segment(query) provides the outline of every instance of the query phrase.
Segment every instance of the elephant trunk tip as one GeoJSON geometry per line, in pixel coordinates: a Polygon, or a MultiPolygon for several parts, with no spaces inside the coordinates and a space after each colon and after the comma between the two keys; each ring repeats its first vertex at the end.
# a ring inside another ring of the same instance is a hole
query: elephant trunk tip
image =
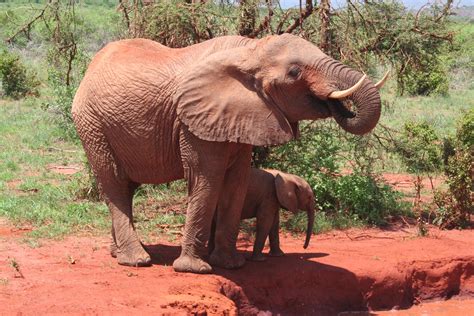
{"type": "Polygon", "coordinates": [[[307,249],[308,246],[312,235],[313,231],[315,216],[315,212],[314,205],[313,205],[307,210],[308,220],[307,229],[305,242],[303,248],[306,249],[307,249]]]}

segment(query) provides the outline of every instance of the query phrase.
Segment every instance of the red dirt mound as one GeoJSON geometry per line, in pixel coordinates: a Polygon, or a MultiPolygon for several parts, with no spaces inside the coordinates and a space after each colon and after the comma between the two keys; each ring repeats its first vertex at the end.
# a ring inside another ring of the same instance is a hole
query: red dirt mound
{"type": "MultiPolygon", "coordinates": [[[[248,262],[244,268],[233,271],[215,269],[215,275],[176,274],[170,266],[179,253],[179,245],[163,242],[147,246],[155,264],[149,268],[133,268],[120,266],[108,255],[108,237],[70,237],[60,241],[48,241],[41,247],[33,249],[20,242],[18,233],[10,234],[2,228],[0,238],[0,305],[4,314],[43,314],[47,313],[102,314],[135,314],[184,315],[188,314],[205,315],[267,314],[300,315],[306,314],[331,315],[340,311],[404,308],[423,301],[455,297],[474,297],[474,231],[437,231],[432,228],[430,237],[419,238],[411,231],[352,230],[314,236],[309,248],[303,249],[303,237],[296,239],[290,236],[282,236],[281,241],[286,257],[270,258],[264,263],[248,262]]],[[[252,245],[241,239],[239,249],[249,254],[252,245]]]]}

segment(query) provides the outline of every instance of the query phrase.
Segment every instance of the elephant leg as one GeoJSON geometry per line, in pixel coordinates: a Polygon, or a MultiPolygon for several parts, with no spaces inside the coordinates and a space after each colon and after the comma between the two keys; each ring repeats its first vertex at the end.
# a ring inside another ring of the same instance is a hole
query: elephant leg
{"type": "Polygon", "coordinates": [[[116,258],[117,256],[117,254],[118,248],[116,243],[115,232],[112,226],[111,233],[111,238],[110,249],[110,253],[111,257],[116,258]]]}
{"type": "Polygon", "coordinates": [[[207,255],[206,243],[208,242],[213,218],[224,179],[225,172],[228,161],[228,154],[227,143],[217,143],[201,140],[183,128],[180,135],[181,156],[183,163],[184,175],[188,183],[188,204],[180,257],[173,262],[173,267],[175,271],[181,272],[208,273],[212,272],[212,268],[204,259],[207,255]]]}
{"type": "Polygon", "coordinates": [[[90,130],[90,123],[83,122],[79,116],[75,120],[77,129],[82,141],[89,162],[98,182],[101,193],[109,209],[112,219],[112,236],[111,255],[117,257],[119,264],[134,266],[146,266],[151,264],[151,259],[142,246],[134,229],[132,211],[132,201],[134,192],[138,184],[130,181],[124,171],[118,166],[108,142],[105,136],[100,130],[100,124],[96,123],[98,129],[90,130]]]}
{"type": "Polygon", "coordinates": [[[279,212],[276,212],[274,220],[270,231],[269,238],[270,246],[270,250],[269,254],[270,256],[279,257],[284,255],[284,252],[280,249],[279,234],[279,212]]]}
{"type": "Polygon", "coordinates": [[[215,247],[215,239],[216,221],[216,213],[213,218],[211,226],[210,235],[208,243],[208,254],[210,255],[213,251],[215,247]]]}
{"type": "Polygon", "coordinates": [[[247,189],[250,172],[251,150],[251,145],[240,145],[234,155],[234,160],[227,170],[217,208],[217,212],[215,236],[215,247],[209,259],[212,265],[229,269],[233,269],[241,267],[245,264],[245,260],[244,256],[238,253],[236,248],[236,244],[240,226],[241,215],[247,189]]]}
{"type": "Polygon", "coordinates": [[[274,221],[272,217],[269,218],[269,215],[267,215],[262,211],[257,211],[257,227],[256,236],[254,244],[252,256],[251,256],[250,260],[255,261],[262,261],[266,260],[265,256],[262,253],[267,237],[268,237],[274,221]]]}
{"type": "MultiPolygon", "coordinates": [[[[112,235],[110,246],[110,253],[111,257],[116,258],[117,258],[118,247],[116,242],[115,239],[115,232],[113,228],[111,230],[111,237],[112,235]]],[[[141,244],[143,246],[144,246],[142,242],[141,244]]]]}
{"type": "Polygon", "coordinates": [[[111,255],[117,257],[119,264],[130,266],[147,266],[151,265],[151,259],[149,255],[144,249],[138,237],[133,223],[132,204],[133,194],[137,185],[127,181],[118,181],[114,180],[115,185],[107,184],[103,190],[103,194],[112,216],[112,236],[111,255]]]}

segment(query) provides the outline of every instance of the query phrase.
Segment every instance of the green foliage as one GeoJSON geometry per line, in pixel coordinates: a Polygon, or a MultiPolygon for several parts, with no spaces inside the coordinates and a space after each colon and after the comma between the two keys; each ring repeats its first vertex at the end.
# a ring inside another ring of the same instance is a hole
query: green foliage
{"type": "Polygon", "coordinates": [[[435,223],[445,228],[466,227],[469,223],[470,215],[474,213],[474,208],[472,203],[472,199],[474,195],[474,108],[465,114],[458,122],[458,127],[455,139],[449,139],[445,140],[445,165],[444,172],[447,178],[448,191],[438,191],[435,196],[435,202],[439,209],[436,215],[435,223]]]}
{"type": "Polygon", "coordinates": [[[400,155],[402,162],[406,167],[408,172],[415,174],[429,174],[440,170],[441,164],[441,150],[440,141],[433,128],[427,122],[417,122],[409,121],[405,123],[404,129],[401,134],[395,145],[395,151],[400,155]]]}
{"type": "Polygon", "coordinates": [[[73,122],[71,112],[72,103],[75,93],[84,74],[89,60],[82,47],[82,42],[87,39],[82,37],[80,42],[79,36],[85,36],[84,31],[84,19],[80,18],[76,13],[76,9],[73,4],[65,5],[60,2],[56,2],[47,9],[44,24],[48,26],[44,30],[50,44],[47,55],[47,61],[50,66],[48,70],[48,80],[51,91],[51,98],[43,103],[43,109],[48,111],[54,114],[54,120],[57,121],[64,131],[64,135],[70,139],[77,139],[77,135],[73,122]]]}
{"type": "Polygon", "coordinates": [[[447,59],[451,76],[451,89],[459,91],[467,89],[474,90],[474,41],[472,40],[474,37],[474,23],[463,23],[451,23],[450,27],[456,35],[455,37],[454,50],[452,54],[447,55],[447,59]]]}
{"type": "MultiPolygon", "coordinates": [[[[418,12],[409,11],[400,1],[351,1],[335,15],[331,19],[331,44],[330,51],[331,55],[360,69],[375,73],[377,65],[381,63],[388,63],[396,70],[398,89],[399,94],[421,95],[438,94],[446,94],[448,89],[447,66],[443,57],[452,50],[451,42],[453,35],[449,30],[444,11],[435,6],[426,7],[418,12]]],[[[317,43],[319,34],[319,22],[315,17],[309,20],[306,28],[311,39],[317,43]]]]}
{"type": "Polygon", "coordinates": [[[21,61],[19,56],[8,52],[5,50],[0,52],[0,77],[2,89],[5,96],[11,97],[17,99],[24,97],[27,95],[38,95],[38,89],[39,83],[34,72],[28,71],[24,64],[21,61]]]}
{"type": "Polygon", "coordinates": [[[446,68],[445,64],[437,58],[421,60],[418,64],[407,64],[403,72],[398,79],[399,83],[399,91],[402,93],[406,92],[410,95],[429,95],[431,94],[446,95],[448,92],[449,85],[446,68]]]}
{"type": "Polygon", "coordinates": [[[458,122],[458,126],[456,136],[456,144],[458,148],[465,150],[472,150],[474,146],[474,108],[472,108],[466,113],[462,113],[458,122]]]}
{"type": "Polygon", "coordinates": [[[335,184],[333,193],[338,211],[357,219],[363,222],[377,224],[384,224],[386,216],[390,214],[396,214],[400,212],[401,206],[398,200],[400,195],[394,192],[389,186],[384,184],[376,178],[365,175],[355,174],[342,176],[335,184]]]}
{"type": "MultiPolygon", "coordinates": [[[[313,232],[317,234],[335,229],[346,229],[352,227],[360,227],[364,225],[364,223],[356,219],[345,216],[337,216],[331,215],[325,212],[316,212],[315,217],[313,232]]],[[[280,212],[281,216],[281,226],[288,231],[301,233],[306,232],[307,226],[307,214],[303,212],[300,212],[296,214],[290,214],[287,212],[283,211],[280,212]]]]}
{"type": "Polygon", "coordinates": [[[272,168],[299,175],[308,181],[316,195],[318,209],[324,213],[325,218],[332,218],[334,227],[344,227],[344,223],[383,224],[386,216],[390,214],[396,214],[404,211],[404,205],[399,201],[400,196],[377,177],[367,172],[362,161],[372,161],[369,151],[364,151],[364,147],[360,147],[361,137],[348,139],[345,134],[331,124],[315,122],[302,127],[301,139],[272,149],[264,166],[268,168],[272,168]],[[362,168],[355,167],[353,174],[340,174],[348,162],[358,160],[362,168]],[[350,151],[352,147],[356,155],[350,151]]]}
{"type": "Polygon", "coordinates": [[[215,37],[230,34],[235,34],[235,26],[232,22],[235,17],[236,10],[229,7],[216,6],[213,2],[200,2],[193,4],[188,4],[182,1],[176,0],[170,1],[161,1],[154,4],[142,8],[142,14],[136,16],[136,18],[130,22],[130,31],[134,37],[144,37],[152,39],[161,43],[169,47],[185,47],[215,37]]]}
{"type": "Polygon", "coordinates": [[[53,70],[50,70],[49,81],[51,92],[51,98],[42,104],[42,109],[53,114],[52,119],[54,121],[61,127],[65,137],[71,140],[78,140],[76,130],[73,121],[71,111],[72,104],[77,88],[76,86],[69,85],[65,85],[62,79],[60,78],[58,73],[53,70]]]}
{"type": "Polygon", "coordinates": [[[34,230],[27,235],[34,238],[41,237],[56,237],[79,230],[92,229],[99,231],[105,231],[109,224],[107,207],[102,203],[98,203],[85,200],[79,200],[73,195],[72,190],[77,184],[78,179],[84,176],[85,171],[81,170],[74,176],[59,174],[51,170],[51,166],[71,165],[78,166],[82,161],[82,153],[79,147],[68,142],[63,141],[61,128],[55,124],[50,124],[47,113],[41,110],[38,100],[27,107],[24,100],[4,102],[0,108],[0,156],[0,217],[6,218],[16,225],[33,226],[34,230]]]}

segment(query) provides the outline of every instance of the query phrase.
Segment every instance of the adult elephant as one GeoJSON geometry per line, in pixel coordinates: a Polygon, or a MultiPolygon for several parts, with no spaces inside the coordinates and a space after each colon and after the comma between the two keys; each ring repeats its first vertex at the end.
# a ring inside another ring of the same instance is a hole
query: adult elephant
{"type": "Polygon", "coordinates": [[[171,49],[149,40],[141,39],[126,40],[110,43],[94,57],[76,94],[72,108],[74,121],[88,158],[112,216],[112,235],[117,248],[117,259],[120,264],[135,266],[151,265],[150,257],[141,245],[133,224],[132,200],[135,189],[142,183],[160,184],[185,177],[188,182],[188,206],[180,256],[172,265],[176,271],[208,273],[213,269],[204,259],[213,215],[217,209],[217,226],[214,250],[208,259],[212,265],[228,268],[239,268],[246,260],[235,251],[241,213],[249,176],[252,145],[275,145],[284,143],[297,137],[299,120],[315,120],[332,116],[343,129],[355,134],[365,134],[375,127],[380,115],[380,99],[377,87],[361,74],[330,58],[309,42],[292,35],[268,36],[259,40],[233,36],[217,38],[185,48],[171,49]]]}

